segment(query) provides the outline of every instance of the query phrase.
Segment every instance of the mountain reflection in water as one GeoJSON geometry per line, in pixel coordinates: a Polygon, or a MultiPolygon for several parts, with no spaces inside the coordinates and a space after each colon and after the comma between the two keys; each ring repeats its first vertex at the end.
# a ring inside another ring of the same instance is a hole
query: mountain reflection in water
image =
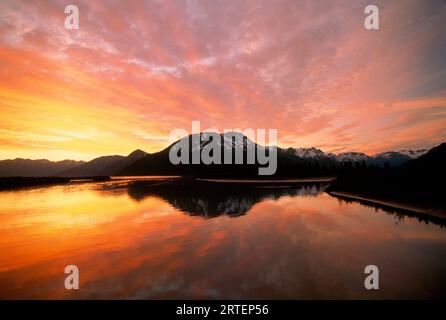
{"type": "MultiPolygon", "coordinates": [[[[230,217],[237,217],[247,214],[254,205],[268,199],[277,200],[284,196],[295,197],[315,197],[323,193],[330,183],[324,182],[308,182],[296,183],[292,185],[256,184],[210,182],[202,181],[193,181],[175,178],[160,180],[139,180],[122,183],[101,185],[97,190],[107,193],[120,193],[127,192],[129,196],[138,203],[149,197],[157,197],[166,201],[174,208],[192,216],[199,216],[210,218],[226,215],[230,217]]],[[[446,228],[446,219],[425,214],[418,214],[411,211],[365,201],[355,200],[340,196],[332,196],[338,199],[339,203],[358,203],[367,207],[373,208],[394,216],[400,222],[407,218],[414,218],[423,223],[432,223],[446,228]]]]}
{"type": "Polygon", "coordinates": [[[255,204],[267,199],[278,199],[284,196],[316,196],[322,192],[327,184],[303,184],[299,187],[293,186],[255,186],[234,184],[229,186],[225,184],[217,183],[193,182],[154,182],[136,181],[128,185],[128,194],[138,202],[149,196],[157,196],[167,201],[175,208],[191,215],[197,215],[210,218],[222,215],[227,215],[231,217],[236,217],[246,214],[255,204]]]}

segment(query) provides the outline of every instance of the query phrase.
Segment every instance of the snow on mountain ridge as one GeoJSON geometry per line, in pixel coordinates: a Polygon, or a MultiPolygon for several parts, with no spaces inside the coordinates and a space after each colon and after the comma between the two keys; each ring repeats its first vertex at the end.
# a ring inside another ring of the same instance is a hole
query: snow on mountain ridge
{"type": "Polygon", "coordinates": [[[383,166],[387,161],[390,165],[395,166],[401,164],[412,159],[415,159],[429,151],[425,149],[415,150],[406,150],[390,151],[374,154],[376,155],[370,156],[361,152],[343,152],[338,154],[330,153],[326,153],[321,150],[314,147],[306,148],[299,147],[301,148],[287,148],[297,156],[301,158],[314,160],[321,159],[331,159],[338,162],[362,162],[364,161],[368,164],[373,164],[383,166]]]}
{"type": "Polygon", "coordinates": [[[311,159],[325,158],[329,156],[322,151],[322,150],[312,147],[310,148],[289,148],[295,155],[302,158],[311,159]]]}
{"type": "Polygon", "coordinates": [[[335,159],[340,162],[359,162],[366,161],[370,160],[371,157],[361,152],[344,152],[335,156],[335,159]]]}
{"type": "Polygon", "coordinates": [[[390,158],[393,156],[407,156],[413,159],[417,158],[429,151],[427,149],[411,150],[404,150],[390,151],[378,153],[374,155],[370,156],[362,152],[342,152],[338,154],[330,153],[326,153],[320,149],[313,147],[307,148],[301,147],[296,148],[288,148],[288,150],[292,150],[294,154],[302,158],[311,158],[326,157],[334,159],[338,161],[356,161],[369,160],[375,158],[390,158]]]}
{"type": "MultiPolygon", "coordinates": [[[[383,166],[387,161],[391,166],[395,166],[416,158],[428,152],[426,149],[412,150],[406,150],[402,149],[395,151],[391,151],[383,152],[370,156],[362,152],[342,152],[338,154],[331,153],[327,153],[315,147],[295,147],[297,148],[289,147],[291,148],[281,149],[303,159],[313,160],[344,162],[361,162],[365,161],[368,164],[383,166]]],[[[224,148],[239,150],[246,150],[246,143],[251,143],[261,149],[265,148],[261,144],[257,144],[241,132],[234,131],[222,133],[212,132],[219,134],[221,138],[216,141],[219,146],[223,145],[224,148]]],[[[201,132],[202,138],[207,141],[201,141],[200,137],[198,137],[200,142],[198,145],[192,145],[192,151],[202,148],[209,143],[207,135],[207,132],[201,132]]],[[[191,138],[199,134],[194,134],[180,139],[182,140],[191,138]]],[[[173,147],[179,147],[177,145],[173,147]]]]}
{"type": "Polygon", "coordinates": [[[412,159],[415,159],[425,154],[429,151],[428,149],[410,150],[406,150],[402,149],[400,150],[395,151],[397,152],[408,156],[412,159]]]}

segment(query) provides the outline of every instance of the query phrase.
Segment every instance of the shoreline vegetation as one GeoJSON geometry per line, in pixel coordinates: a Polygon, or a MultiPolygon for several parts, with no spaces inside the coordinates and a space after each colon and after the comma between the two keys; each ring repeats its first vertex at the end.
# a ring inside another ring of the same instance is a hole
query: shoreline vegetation
{"type": "Polygon", "coordinates": [[[372,204],[384,207],[387,207],[400,210],[412,212],[416,214],[426,214],[435,217],[439,218],[446,219],[446,210],[442,208],[438,208],[430,206],[423,204],[415,204],[402,201],[398,201],[389,199],[380,198],[368,195],[363,195],[356,193],[351,192],[335,191],[325,191],[330,195],[346,200],[355,200],[361,203],[372,204]]]}

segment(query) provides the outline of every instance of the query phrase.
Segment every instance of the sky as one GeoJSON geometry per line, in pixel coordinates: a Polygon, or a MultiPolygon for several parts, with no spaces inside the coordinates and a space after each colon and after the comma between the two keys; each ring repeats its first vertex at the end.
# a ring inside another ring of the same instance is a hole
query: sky
{"type": "Polygon", "coordinates": [[[129,153],[138,148],[153,153],[168,146],[170,130],[181,128],[190,131],[192,121],[201,121],[201,129],[277,129],[279,147],[317,147],[327,152],[361,151],[370,154],[391,150],[429,148],[446,141],[446,2],[442,0],[367,1],[335,0],[310,1],[300,0],[223,0],[103,1],[40,1],[0,0],[0,159],[21,158],[60,160],[65,159],[88,160],[101,155],[129,153]],[[376,4],[380,11],[380,30],[364,29],[364,8],[369,4],[376,4]],[[66,30],[64,7],[73,3],[79,7],[79,30],[66,30]]]}

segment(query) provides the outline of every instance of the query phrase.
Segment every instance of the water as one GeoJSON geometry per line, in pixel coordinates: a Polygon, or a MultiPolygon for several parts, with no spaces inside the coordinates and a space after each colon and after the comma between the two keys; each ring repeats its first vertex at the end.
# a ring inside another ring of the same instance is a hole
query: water
{"type": "Polygon", "coordinates": [[[265,298],[307,299],[319,298],[444,298],[446,291],[446,229],[441,221],[421,219],[366,206],[356,202],[346,203],[325,193],[323,184],[288,187],[179,187],[174,184],[163,185],[159,180],[152,182],[134,181],[130,178],[108,182],[75,184],[6,192],[0,192],[0,299],[81,299],[224,298],[238,299],[265,298]],[[364,289],[364,267],[370,264],[378,265],[380,272],[380,290],[370,291],[364,289]],[[77,265],[80,271],[80,290],[64,289],[64,267],[71,264],[77,265]]]}

